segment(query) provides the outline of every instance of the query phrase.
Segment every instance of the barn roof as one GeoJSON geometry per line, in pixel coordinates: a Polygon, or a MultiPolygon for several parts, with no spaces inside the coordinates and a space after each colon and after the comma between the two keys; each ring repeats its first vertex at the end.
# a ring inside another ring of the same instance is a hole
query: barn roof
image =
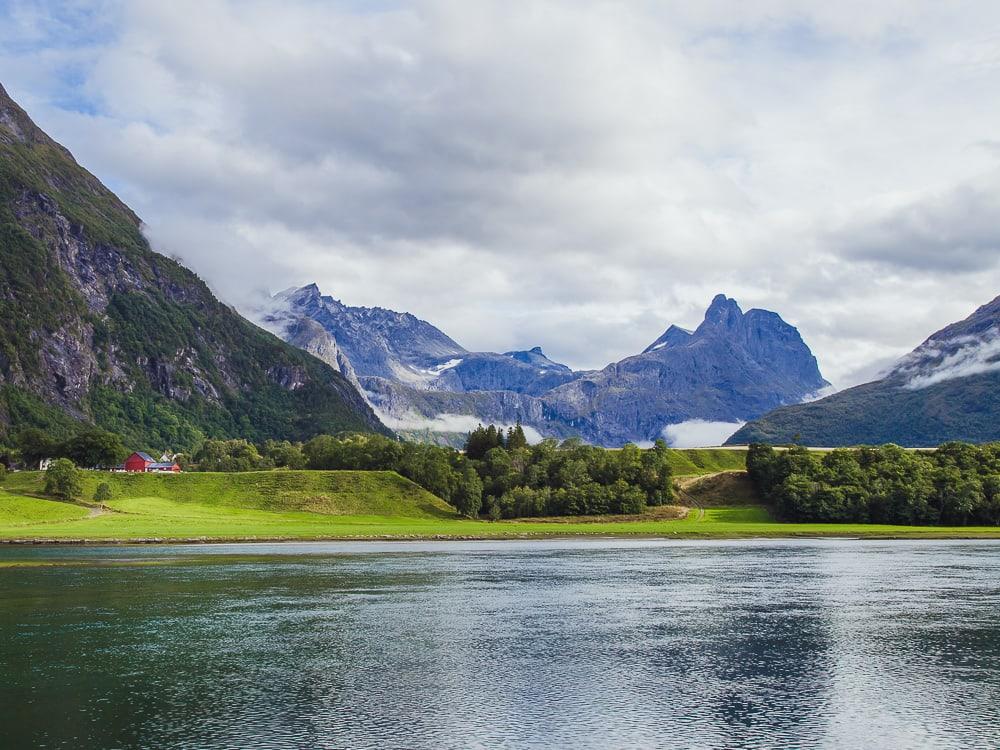
{"type": "Polygon", "coordinates": [[[147,462],[154,462],[154,459],[145,452],[137,452],[133,454],[138,456],[147,462]]]}
{"type": "Polygon", "coordinates": [[[175,462],[157,462],[152,464],[147,468],[154,469],[171,469],[176,465],[175,462]]]}

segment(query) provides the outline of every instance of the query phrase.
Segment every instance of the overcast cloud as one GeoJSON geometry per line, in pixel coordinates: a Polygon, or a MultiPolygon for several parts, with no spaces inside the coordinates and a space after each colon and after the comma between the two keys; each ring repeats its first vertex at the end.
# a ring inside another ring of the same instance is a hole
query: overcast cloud
{"type": "Polygon", "coordinates": [[[1000,5],[989,2],[629,2],[257,2],[253,1],[6,3],[0,13],[0,63],[4,84],[38,122],[140,213],[157,250],[181,257],[231,303],[247,307],[256,293],[312,282],[344,302],[413,311],[471,349],[502,350],[542,345],[549,357],[590,369],[641,351],[671,323],[693,328],[715,292],[776,311],[801,330],[828,379],[842,387],[873,375],[938,329],[1000,293],[1000,5]]]}

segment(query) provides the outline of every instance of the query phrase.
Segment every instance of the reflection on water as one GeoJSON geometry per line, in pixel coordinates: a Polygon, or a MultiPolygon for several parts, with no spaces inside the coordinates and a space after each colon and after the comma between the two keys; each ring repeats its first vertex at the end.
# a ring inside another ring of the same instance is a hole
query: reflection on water
{"type": "Polygon", "coordinates": [[[0,747],[94,748],[571,747],[828,748],[1000,747],[1000,545],[987,542],[679,542],[564,542],[236,545],[129,548],[0,548],[0,747]],[[14,560],[48,565],[2,567],[14,560]]]}

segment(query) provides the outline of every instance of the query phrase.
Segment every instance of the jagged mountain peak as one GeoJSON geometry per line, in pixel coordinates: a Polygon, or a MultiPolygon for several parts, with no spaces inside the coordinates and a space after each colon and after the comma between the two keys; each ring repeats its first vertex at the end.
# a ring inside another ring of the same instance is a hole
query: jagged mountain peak
{"type": "Polygon", "coordinates": [[[731,329],[737,326],[744,316],[742,311],[736,300],[723,294],[718,294],[713,299],[705,314],[704,320],[698,328],[695,333],[704,333],[709,330],[731,329]]]}

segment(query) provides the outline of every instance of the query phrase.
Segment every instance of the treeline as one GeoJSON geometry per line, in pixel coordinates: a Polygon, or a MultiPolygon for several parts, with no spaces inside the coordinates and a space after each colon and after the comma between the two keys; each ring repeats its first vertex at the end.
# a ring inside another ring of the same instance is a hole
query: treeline
{"type": "Polygon", "coordinates": [[[318,436],[303,444],[268,442],[260,450],[245,441],[207,441],[195,455],[190,468],[213,471],[242,471],[285,467],[292,468],[396,471],[455,506],[464,516],[502,518],[562,515],[637,514],[647,506],[669,503],[673,496],[668,448],[661,442],[647,451],[630,444],[614,452],[572,440],[560,443],[551,439],[530,447],[519,425],[504,432],[492,426],[475,429],[469,436],[464,450],[397,441],[380,435],[318,436]]]}
{"type": "Polygon", "coordinates": [[[67,458],[77,466],[89,468],[104,468],[119,465],[130,452],[126,448],[120,435],[95,428],[88,429],[65,439],[57,439],[45,431],[37,428],[28,428],[17,433],[9,445],[0,445],[0,463],[7,467],[37,468],[40,460],[67,458]]]}
{"type": "Polygon", "coordinates": [[[908,451],[895,445],[835,450],[821,454],[796,446],[783,451],[759,444],[750,445],[747,458],[748,473],[762,497],[774,506],[781,516],[789,520],[823,522],[849,522],[920,525],[1000,525],[1000,444],[974,445],[950,442],[932,451],[908,451]]]}

